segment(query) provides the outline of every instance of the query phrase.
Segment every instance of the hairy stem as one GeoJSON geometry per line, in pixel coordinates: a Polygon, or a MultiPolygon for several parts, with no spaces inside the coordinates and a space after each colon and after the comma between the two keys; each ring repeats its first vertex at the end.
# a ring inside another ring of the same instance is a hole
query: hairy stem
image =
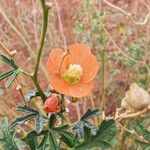
{"type": "Polygon", "coordinates": [[[37,59],[36,57],[36,62],[33,75],[32,79],[37,89],[38,90],[43,101],[44,103],[45,99],[45,96],[39,84],[38,79],[38,73],[40,62],[41,57],[45,41],[46,31],[47,33],[48,18],[48,13],[49,9],[46,5],[45,0],[41,0],[41,3],[43,15],[42,28],[40,42],[38,50],[37,59]]]}

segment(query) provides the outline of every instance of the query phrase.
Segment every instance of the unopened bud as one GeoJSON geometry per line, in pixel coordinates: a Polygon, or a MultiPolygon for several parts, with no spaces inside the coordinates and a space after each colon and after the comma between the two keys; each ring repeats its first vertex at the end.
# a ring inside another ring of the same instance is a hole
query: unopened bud
{"type": "Polygon", "coordinates": [[[50,9],[52,8],[53,4],[54,3],[48,2],[47,1],[46,6],[49,10],[50,9]]]}
{"type": "Polygon", "coordinates": [[[17,50],[12,50],[10,53],[11,56],[15,56],[17,52],[17,50]]]}
{"type": "Polygon", "coordinates": [[[20,90],[21,89],[21,85],[17,85],[16,90],[20,90]]]}

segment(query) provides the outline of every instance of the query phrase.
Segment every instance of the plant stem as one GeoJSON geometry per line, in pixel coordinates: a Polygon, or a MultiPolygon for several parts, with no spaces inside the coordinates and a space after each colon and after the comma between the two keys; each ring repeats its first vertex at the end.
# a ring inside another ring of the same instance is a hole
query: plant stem
{"type": "MultiPolygon", "coordinates": [[[[106,43],[103,43],[103,46],[101,46],[101,51],[100,55],[101,59],[101,86],[100,84],[101,89],[100,100],[100,105],[99,107],[101,111],[104,111],[105,103],[104,99],[105,91],[105,49],[106,43]]],[[[103,24],[102,19],[99,15],[99,12],[103,11],[102,10],[102,7],[101,0],[100,0],[99,5],[99,11],[98,11],[96,7],[96,9],[97,15],[98,13],[99,24],[100,29],[101,33],[100,34],[100,38],[102,39],[104,38],[103,29],[103,24]]]]}
{"type": "Polygon", "coordinates": [[[47,32],[48,18],[48,13],[49,9],[46,5],[45,0],[41,0],[41,3],[43,15],[42,28],[40,42],[38,50],[37,59],[36,57],[36,62],[33,75],[32,79],[37,89],[38,90],[43,101],[44,103],[45,99],[45,96],[39,84],[38,79],[38,73],[40,62],[41,57],[44,45],[46,33],[47,32]]]}
{"type": "Polygon", "coordinates": [[[104,109],[105,104],[104,101],[105,87],[105,50],[103,49],[101,53],[101,89],[100,102],[100,110],[103,111],[104,109]]]}
{"type": "Polygon", "coordinates": [[[20,68],[19,67],[20,72],[29,77],[31,77],[31,74],[24,70],[20,68]]]}

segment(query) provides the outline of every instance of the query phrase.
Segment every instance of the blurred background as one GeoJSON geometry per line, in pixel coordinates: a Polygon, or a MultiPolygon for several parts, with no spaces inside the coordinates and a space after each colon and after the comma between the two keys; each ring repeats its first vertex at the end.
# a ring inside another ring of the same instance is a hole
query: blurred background
{"type": "MultiPolygon", "coordinates": [[[[136,82],[146,90],[150,90],[149,82],[150,54],[150,0],[109,0],[109,4],[104,0],[53,0],[48,2],[52,3],[52,7],[49,14],[49,22],[47,35],[41,62],[39,74],[40,85],[45,89],[47,88],[50,81],[50,78],[45,68],[45,64],[48,54],[52,48],[60,47],[62,48],[71,44],[83,41],[88,45],[101,63],[99,72],[94,82],[94,88],[92,94],[85,98],[79,101],[79,103],[69,104],[68,108],[70,111],[71,121],[75,121],[85,112],[88,107],[99,107],[99,103],[103,98],[105,106],[106,115],[113,115],[118,107],[120,106],[120,102],[129,86],[131,83],[136,82]]],[[[39,0],[0,0],[0,40],[10,51],[17,50],[17,53],[14,58],[17,64],[29,72],[33,71],[40,36],[41,24],[41,12],[39,0]]],[[[18,115],[18,113],[15,108],[17,104],[23,104],[24,102],[20,93],[17,89],[18,84],[22,87],[22,91],[24,94],[29,90],[34,88],[32,82],[26,77],[19,75],[16,83],[8,89],[5,88],[4,83],[6,81],[0,81],[0,117],[7,116],[11,120],[18,115]]],[[[9,67],[1,63],[0,64],[0,73],[5,72],[9,67]]],[[[32,104],[36,107],[41,107],[42,105],[38,99],[34,99],[32,104]]],[[[6,54],[1,47],[0,49],[0,54],[6,54]]]]}

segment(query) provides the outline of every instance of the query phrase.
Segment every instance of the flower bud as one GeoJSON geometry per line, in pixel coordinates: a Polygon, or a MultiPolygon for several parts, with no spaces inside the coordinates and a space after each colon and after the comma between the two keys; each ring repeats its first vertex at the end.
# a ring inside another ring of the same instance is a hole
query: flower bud
{"type": "Polygon", "coordinates": [[[17,50],[12,50],[10,53],[11,56],[15,56],[17,52],[17,50]]]}
{"type": "MultiPolygon", "coordinates": [[[[150,105],[150,97],[149,93],[142,88],[137,85],[136,83],[132,83],[129,90],[125,93],[125,96],[122,101],[124,101],[125,101],[126,104],[133,109],[139,111],[137,110],[141,110],[149,106],[147,105],[150,105]]],[[[123,102],[121,102],[123,103],[125,102],[123,102]]]]}
{"type": "Polygon", "coordinates": [[[49,2],[46,2],[46,6],[49,10],[50,9],[53,7],[53,3],[49,2]]]}
{"type": "Polygon", "coordinates": [[[60,111],[59,100],[57,96],[55,95],[51,95],[44,103],[44,111],[47,113],[56,113],[60,111]]]}

